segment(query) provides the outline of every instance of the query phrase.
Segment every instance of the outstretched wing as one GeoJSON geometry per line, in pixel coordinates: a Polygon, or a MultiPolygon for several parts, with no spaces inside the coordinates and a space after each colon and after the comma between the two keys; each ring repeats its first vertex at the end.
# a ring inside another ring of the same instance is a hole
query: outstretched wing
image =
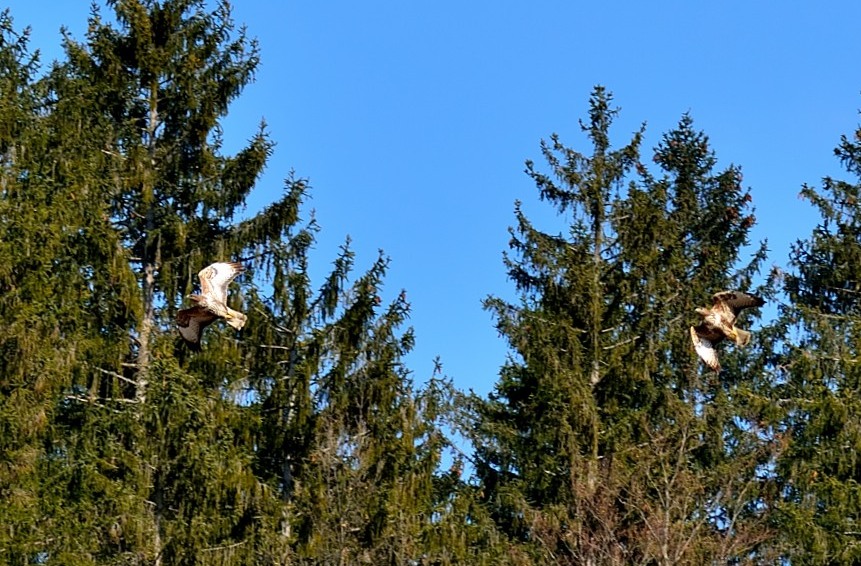
{"type": "Polygon", "coordinates": [[[746,308],[757,307],[764,305],[765,301],[758,296],[751,294],[738,291],[725,291],[714,294],[713,299],[716,306],[719,303],[723,303],[732,309],[736,313],[746,308]]]}
{"type": "Polygon", "coordinates": [[[226,304],[227,288],[236,276],[244,271],[244,267],[239,262],[218,262],[210,265],[200,271],[198,275],[201,287],[201,294],[206,296],[210,299],[222,304],[226,304]]]}
{"type": "Polygon", "coordinates": [[[727,318],[729,324],[732,324],[740,311],[746,308],[757,307],[764,305],[765,301],[758,296],[738,291],[724,291],[715,294],[713,297],[714,304],[713,309],[722,311],[727,318]]]}
{"type": "Polygon", "coordinates": [[[199,349],[201,337],[204,329],[219,317],[200,305],[177,311],[176,320],[178,329],[181,336],[192,349],[199,349]]]}
{"type": "Polygon", "coordinates": [[[699,334],[694,326],[690,326],[690,333],[694,348],[698,356],[712,369],[716,372],[720,372],[721,368],[716,351],[712,342],[699,334]]]}

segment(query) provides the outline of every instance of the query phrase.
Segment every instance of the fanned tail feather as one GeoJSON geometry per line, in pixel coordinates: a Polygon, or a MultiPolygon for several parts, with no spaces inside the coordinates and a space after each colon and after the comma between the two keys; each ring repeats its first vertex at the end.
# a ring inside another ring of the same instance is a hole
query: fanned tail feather
{"type": "Polygon", "coordinates": [[[751,337],[751,333],[747,331],[735,328],[736,338],[735,343],[739,346],[743,346],[747,345],[750,341],[751,337]]]}
{"type": "Polygon", "coordinates": [[[243,313],[236,311],[232,309],[228,309],[230,316],[229,318],[226,318],[226,322],[232,327],[237,330],[241,330],[244,326],[247,320],[247,316],[243,313]]]}

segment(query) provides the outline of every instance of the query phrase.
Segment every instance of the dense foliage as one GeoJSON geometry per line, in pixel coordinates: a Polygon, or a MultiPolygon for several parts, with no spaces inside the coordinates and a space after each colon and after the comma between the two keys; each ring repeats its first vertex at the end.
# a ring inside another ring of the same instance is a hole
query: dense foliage
{"type": "Polygon", "coordinates": [[[540,558],[561,563],[698,563],[739,558],[752,551],[767,533],[755,507],[760,492],[755,468],[768,462],[769,448],[756,441],[742,414],[744,395],[751,393],[746,362],[733,358],[719,378],[701,372],[691,349],[686,325],[697,305],[708,301],[713,289],[748,288],[764,253],[762,248],[741,270],[733,270],[753,222],[749,193],[742,188],[737,168],[718,171],[706,137],[693,129],[692,120],[686,115],[655,149],[654,160],[665,173],[653,178],[640,161],[640,133],[618,150],[610,146],[609,129],[616,113],[610,95],[599,87],[592,95],[589,120],[582,126],[594,149],[588,156],[564,146],[556,135],[542,147],[548,173],[529,161],[526,166],[542,197],[573,218],[565,233],[551,234],[534,227],[519,209],[511,246],[517,256],[505,259],[521,298],[517,305],[491,297],[486,303],[516,355],[503,368],[495,391],[488,400],[474,399],[478,476],[486,487],[486,501],[503,531],[532,545],[540,558]]]}
{"type": "Polygon", "coordinates": [[[279,198],[252,216],[243,208],[274,147],[265,126],[235,155],[224,154],[220,121],[253,77],[259,61],[257,44],[233,24],[229,3],[198,0],[107,0],[108,17],[94,7],[84,41],[65,38],[65,57],[44,70],[9,13],[0,15],[0,364],[0,562],[7,564],[555,564],[856,563],[861,561],[859,349],[861,306],[861,129],[842,139],[835,153],[855,183],[830,178],[801,192],[821,212],[821,225],[794,246],[786,271],[762,272],[766,243],[750,242],[754,202],[737,166],[721,167],[707,137],[687,114],[651,151],[643,148],[643,129],[619,146],[612,141],[613,96],[600,86],[593,90],[581,131],[589,151],[576,150],[554,135],[540,145],[541,162],[526,161],[526,173],[543,201],[559,213],[557,226],[536,226],[518,202],[506,265],[516,300],[488,297],[484,303],[511,352],[500,368],[486,368],[496,387],[487,398],[460,393],[438,372],[417,382],[402,360],[414,344],[405,292],[386,305],[380,298],[389,258],[357,270],[348,240],[322,282],[310,278],[317,224],[302,214],[310,184],[290,173],[279,198]],[[707,370],[692,352],[688,328],[716,290],[753,290],[779,306],[776,320],[757,326],[755,310],[741,321],[758,329],[751,347],[721,349],[722,373],[707,370]],[[241,333],[216,324],[207,331],[201,352],[191,352],[177,337],[172,321],[203,265],[228,258],[248,267],[228,301],[249,316],[241,333]],[[452,431],[472,441],[467,454],[451,446],[452,431]]]}

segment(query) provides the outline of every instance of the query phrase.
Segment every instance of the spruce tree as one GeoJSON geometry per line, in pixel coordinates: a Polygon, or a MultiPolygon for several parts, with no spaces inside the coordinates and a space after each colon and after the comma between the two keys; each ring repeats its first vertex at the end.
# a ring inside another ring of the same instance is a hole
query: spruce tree
{"type": "Polygon", "coordinates": [[[22,98],[0,116],[4,124],[30,127],[7,132],[7,165],[2,203],[5,296],[0,307],[9,325],[0,338],[7,367],[0,417],[8,430],[22,432],[2,450],[10,473],[0,477],[7,529],[0,535],[8,562],[195,564],[321,563],[366,561],[401,564],[436,556],[445,564],[476,550],[455,533],[434,528],[450,517],[457,484],[436,472],[445,441],[438,425],[448,409],[448,390],[434,377],[425,388],[414,384],[400,358],[413,346],[412,332],[401,328],[410,310],[404,293],[385,306],[380,296],[388,259],[382,255],[367,272],[353,279],[353,253],[346,244],[323,283],[316,290],[308,271],[317,225],[299,217],[308,182],[289,175],[281,199],[248,218],[239,216],[273,145],[262,127],[236,156],[222,155],[219,121],[252,76],[258,61],[256,45],[233,26],[227,2],[210,11],[202,1],[108,1],[113,17],[105,18],[94,8],[85,42],[65,38],[66,57],[29,91],[31,68],[22,42],[4,44],[4,63],[14,67],[9,88],[22,98]],[[241,260],[248,269],[228,300],[249,315],[247,326],[239,335],[217,324],[207,329],[201,353],[188,352],[173,330],[173,315],[196,284],[197,271],[213,260],[241,260]],[[65,283],[57,293],[47,293],[53,277],[62,272],[65,283]]]}
{"type": "Polygon", "coordinates": [[[746,367],[728,354],[728,370],[718,378],[702,371],[691,349],[688,327],[695,320],[694,307],[707,304],[714,292],[727,288],[747,288],[765,252],[762,247],[747,266],[734,270],[753,220],[737,167],[715,172],[716,161],[705,136],[694,130],[687,115],[656,149],[654,159],[666,174],[655,179],[640,161],[641,129],[619,150],[610,145],[609,130],[617,112],[607,91],[598,86],[591,95],[589,119],[581,125],[593,148],[590,156],[564,146],[557,135],[541,147],[549,172],[528,161],[526,170],[543,198],[567,218],[564,233],[552,234],[536,228],[517,205],[511,246],[516,255],[504,258],[521,300],[516,305],[491,296],[486,302],[513,351],[489,400],[473,399],[477,473],[488,505],[501,529],[530,548],[538,563],[669,563],[744,557],[764,536],[742,521],[755,505],[759,485],[753,471],[768,457],[754,437],[728,445],[726,439],[744,435],[729,393],[745,380],[746,367]]]}
{"type": "Polygon", "coordinates": [[[780,549],[788,561],[815,564],[855,564],[861,560],[861,507],[858,503],[860,469],[856,458],[861,445],[861,405],[858,394],[861,377],[857,361],[861,323],[861,184],[861,128],[850,137],[844,135],[834,153],[854,181],[825,177],[820,188],[804,186],[800,194],[816,207],[822,219],[807,238],[797,241],[790,252],[789,273],[782,273],[787,302],[781,306],[778,324],[780,348],[771,360],[775,378],[775,402],[769,416],[775,433],[787,446],[777,464],[775,498],[779,498],[780,549]]]}
{"type": "Polygon", "coordinates": [[[43,274],[62,253],[65,240],[58,225],[53,222],[46,185],[28,175],[27,159],[39,152],[38,98],[34,85],[39,58],[28,50],[28,31],[17,32],[7,10],[0,17],[0,176],[0,271],[0,306],[5,322],[0,330],[0,490],[0,520],[5,526],[0,532],[0,555],[7,564],[23,564],[38,551],[40,536],[38,463],[41,441],[49,419],[52,393],[56,381],[68,378],[62,352],[46,347],[42,337],[59,330],[58,325],[68,326],[76,307],[68,304],[68,293],[58,293],[57,305],[67,304],[66,308],[46,309],[54,299],[43,274]]]}
{"type": "Polygon", "coordinates": [[[476,521],[467,497],[460,497],[460,491],[466,488],[455,472],[438,472],[442,452],[447,443],[441,424],[451,415],[452,385],[435,373],[424,387],[416,384],[401,359],[413,346],[412,330],[400,331],[410,311],[404,291],[386,306],[381,302],[382,284],[389,260],[381,255],[370,269],[351,282],[355,258],[347,242],[333,265],[333,270],[316,292],[309,285],[307,250],[313,240],[297,236],[271,257],[277,291],[270,297],[255,297],[249,322],[261,333],[255,339],[262,349],[253,359],[250,384],[260,400],[251,407],[260,420],[256,440],[258,474],[277,489],[283,502],[278,522],[281,544],[274,538],[271,552],[264,555],[266,562],[317,564],[501,563],[487,558],[484,540],[493,537],[494,529],[469,529],[476,521]]]}
{"type": "MultiPolygon", "coordinates": [[[[77,385],[84,373],[101,371],[99,361],[127,347],[127,336],[114,325],[130,319],[138,305],[129,290],[134,281],[131,272],[113,261],[121,249],[90,184],[89,175],[100,158],[94,154],[80,161],[70,158],[71,144],[63,144],[51,108],[52,95],[44,83],[36,81],[37,59],[26,52],[26,33],[19,36],[12,30],[9,14],[3,14],[2,77],[4,109],[2,115],[3,188],[0,197],[3,266],[1,311],[6,322],[1,338],[3,389],[0,412],[3,416],[3,459],[8,473],[0,482],[5,512],[2,549],[7,563],[27,563],[49,550],[49,541],[58,542],[65,533],[55,531],[57,516],[67,511],[53,490],[49,470],[67,454],[62,445],[53,445],[58,415],[84,395],[85,388],[77,385]]],[[[71,137],[85,128],[66,130],[61,133],[71,137]]]]}
{"type": "Polygon", "coordinates": [[[262,505],[264,486],[251,472],[252,449],[236,440],[242,432],[242,407],[224,400],[217,389],[234,379],[236,355],[225,345],[210,366],[210,380],[203,380],[177,363],[171,318],[184,293],[191,291],[194,273],[212,259],[234,258],[281,235],[285,227],[296,221],[298,195],[287,191],[282,201],[242,223],[236,219],[272,147],[261,130],[235,157],[222,156],[218,121],[250,78],[257,61],[256,46],[241,33],[235,37],[227,3],[209,13],[202,2],[112,2],[116,24],[105,23],[95,8],[84,44],[66,37],[66,57],[39,84],[44,94],[45,154],[41,157],[51,170],[33,172],[50,183],[51,197],[79,203],[80,217],[62,217],[63,231],[74,234],[77,246],[51,268],[66,275],[67,287],[78,290],[78,318],[93,337],[75,337],[71,380],[58,398],[42,475],[47,521],[57,535],[43,542],[47,555],[64,563],[116,561],[182,563],[196,560],[206,550],[249,540],[249,509],[262,505]]]}

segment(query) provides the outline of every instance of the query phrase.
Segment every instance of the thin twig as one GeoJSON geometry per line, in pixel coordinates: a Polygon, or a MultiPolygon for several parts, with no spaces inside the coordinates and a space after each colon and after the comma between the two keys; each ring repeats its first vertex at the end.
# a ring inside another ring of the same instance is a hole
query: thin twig
{"type": "Polygon", "coordinates": [[[111,398],[92,398],[81,395],[76,395],[70,394],[65,396],[66,399],[89,403],[102,407],[105,407],[99,402],[107,402],[105,401],[124,403],[136,404],[140,402],[136,399],[118,398],[113,397],[111,398]]]}
{"type": "Polygon", "coordinates": [[[98,367],[90,366],[94,369],[104,374],[118,379],[136,386],[137,382],[122,375],[118,373],[98,367]]]}
{"type": "Polygon", "coordinates": [[[229,549],[244,545],[248,541],[244,540],[238,542],[226,545],[220,546],[212,547],[201,549],[201,552],[212,552],[216,551],[229,549]]]}
{"type": "Polygon", "coordinates": [[[610,350],[627,344],[635,341],[641,338],[641,335],[637,335],[621,342],[620,342],[607,346],[602,347],[602,350],[610,350]]]}

